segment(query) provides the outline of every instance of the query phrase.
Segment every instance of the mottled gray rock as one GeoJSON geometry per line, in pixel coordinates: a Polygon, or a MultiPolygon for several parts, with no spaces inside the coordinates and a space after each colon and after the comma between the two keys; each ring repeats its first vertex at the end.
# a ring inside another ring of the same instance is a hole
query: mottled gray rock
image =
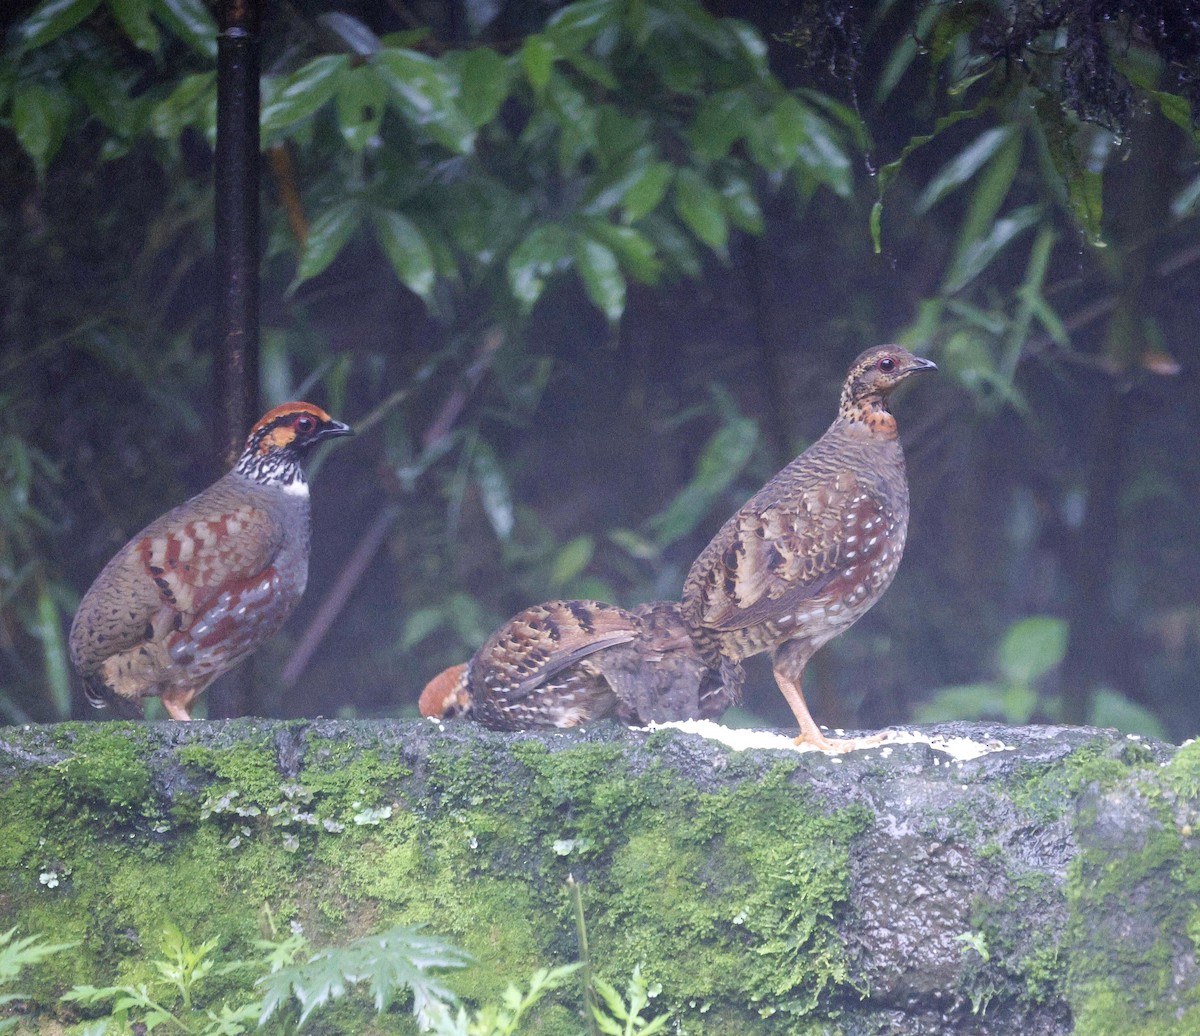
{"type": "MultiPolygon", "coordinates": [[[[51,1017],[64,987],[140,973],[163,921],[175,923],[197,940],[219,935],[231,955],[252,943],[261,906],[303,925],[314,941],[341,942],[389,924],[425,922],[479,958],[456,985],[465,996],[487,1001],[540,966],[574,959],[576,948],[565,876],[582,881],[594,963],[618,987],[640,962],[687,1033],[840,1033],[846,1036],[1200,1034],[1200,845],[1200,745],[1180,749],[1095,729],[946,724],[924,732],[993,746],[986,754],[960,760],[924,742],[889,745],[839,756],[760,749],[740,751],[687,732],[634,732],[607,722],[582,732],[501,734],[467,724],[241,721],[184,725],[111,723],[0,730],[0,932],[13,926],[81,944],[30,984],[35,1017],[51,1017]]],[[[577,1034],[579,1017],[569,1002],[544,1012],[537,1032],[577,1034]]]]}

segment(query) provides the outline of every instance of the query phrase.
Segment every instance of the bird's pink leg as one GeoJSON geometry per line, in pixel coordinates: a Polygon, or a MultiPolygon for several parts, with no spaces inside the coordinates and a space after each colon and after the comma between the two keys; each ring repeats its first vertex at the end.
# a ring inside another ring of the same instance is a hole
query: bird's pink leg
{"type": "Polygon", "coordinates": [[[881,743],[887,739],[886,733],[860,738],[839,739],[826,737],[812,718],[805,701],[798,678],[793,680],[776,665],[773,671],[779,688],[797,720],[801,731],[800,736],[795,739],[795,744],[810,744],[824,751],[845,752],[867,747],[881,743]]]}
{"type": "Polygon", "coordinates": [[[162,693],[161,698],[165,710],[172,719],[179,721],[191,721],[190,708],[193,701],[203,689],[186,688],[181,690],[177,689],[168,689],[162,693]]]}

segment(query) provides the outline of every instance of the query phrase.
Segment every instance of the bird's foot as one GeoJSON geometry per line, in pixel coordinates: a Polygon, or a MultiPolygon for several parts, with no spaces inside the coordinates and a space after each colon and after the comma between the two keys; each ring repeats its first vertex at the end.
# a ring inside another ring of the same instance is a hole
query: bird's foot
{"type": "Polygon", "coordinates": [[[886,742],[891,736],[889,732],[854,738],[828,738],[820,730],[803,732],[793,740],[797,746],[810,745],[825,752],[845,753],[875,746],[886,742]]]}
{"type": "Polygon", "coordinates": [[[192,702],[200,692],[192,689],[177,690],[169,689],[161,694],[161,701],[164,708],[170,718],[177,721],[191,721],[190,707],[192,702]]]}

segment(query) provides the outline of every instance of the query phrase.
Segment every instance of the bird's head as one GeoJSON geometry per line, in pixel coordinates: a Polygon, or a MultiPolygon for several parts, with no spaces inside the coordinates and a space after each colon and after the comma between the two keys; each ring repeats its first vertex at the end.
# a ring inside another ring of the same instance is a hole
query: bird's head
{"type": "Polygon", "coordinates": [[[864,351],[851,366],[844,384],[839,409],[839,417],[845,420],[867,423],[873,430],[894,436],[895,427],[886,405],[890,393],[909,377],[920,372],[937,370],[936,364],[929,360],[916,356],[899,345],[880,345],[864,351]]]}
{"type": "Polygon", "coordinates": [[[471,697],[468,687],[468,666],[464,663],[447,668],[428,682],[419,698],[419,712],[425,718],[447,719],[470,713],[471,707],[471,697]]]}
{"type": "Polygon", "coordinates": [[[309,450],[318,443],[332,438],[354,434],[350,426],[335,420],[321,408],[307,402],[293,402],[280,405],[267,412],[252,428],[236,468],[238,472],[261,484],[281,484],[284,488],[305,486],[300,464],[309,450]]]}
{"type": "Polygon", "coordinates": [[[898,345],[880,345],[864,351],[855,361],[846,379],[846,392],[854,399],[860,399],[870,396],[886,397],[901,383],[913,374],[937,369],[936,364],[929,360],[918,357],[898,345]]]}

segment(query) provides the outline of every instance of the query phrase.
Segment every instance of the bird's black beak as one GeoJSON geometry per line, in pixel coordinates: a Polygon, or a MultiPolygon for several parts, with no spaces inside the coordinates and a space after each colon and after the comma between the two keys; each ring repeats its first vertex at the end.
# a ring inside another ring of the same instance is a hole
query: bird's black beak
{"type": "Polygon", "coordinates": [[[323,425],[311,439],[311,443],[315,443],[338,437],[354,435],[353,429],[347,424],[331,419],[323,425]]]}
{"type": "Polygon", "coordinates": [[[904,374],[918,373],[924,371],[937,371],[937,364],[930,360],[924,358],[913,356],[913,362],[904,370],[904,374]]]}

